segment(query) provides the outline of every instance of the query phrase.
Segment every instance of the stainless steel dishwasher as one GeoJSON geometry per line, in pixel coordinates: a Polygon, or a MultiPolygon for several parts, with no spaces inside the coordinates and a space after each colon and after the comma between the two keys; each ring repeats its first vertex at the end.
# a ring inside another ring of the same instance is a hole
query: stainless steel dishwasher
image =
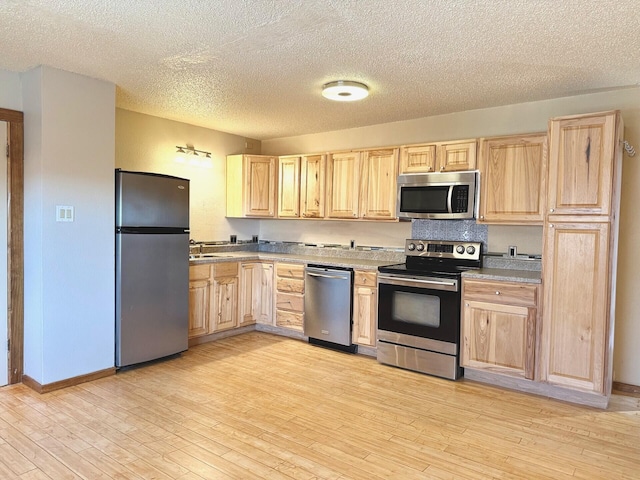
{"type": "Polygon", "coordinates": [[[305,270],[304,321],[304,333],[309,339],[310,343],[354,353],[358,345],[353,345],[351,340],[352,320],[352,270],[318,265],[308,265],[305,270]]]}

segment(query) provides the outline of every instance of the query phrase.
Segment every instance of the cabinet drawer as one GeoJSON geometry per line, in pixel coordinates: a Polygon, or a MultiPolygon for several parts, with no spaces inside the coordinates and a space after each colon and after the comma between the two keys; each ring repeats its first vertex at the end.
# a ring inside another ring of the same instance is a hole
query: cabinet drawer
{"type": "Polygon", "coordinates": [[[293,328],[297,329],[302,330],[303,326],[303,321],[304,315],[301,313],[292,312],[281,310],[276,310],[276,326],[283,327],[293,328]]]}
{"type": "Polygon", "coordinates": [[[375,271],[371,271],[355,270],[354,273],[354,285],[374,287],[376,286],[376,280],[377,274],[375,271]]]}
{"type": "Polygon", "coordinates": [[[215,277],[230,276],[238,276],[238,262],[226,262],[224,263],[218,263],[213,265],[214,270],[215,274],[215,277]]]}
{"type": "Polygon", "coordinates": [[[304,293],[304,279],[299,279],[285,278],[277,277],[277,289],[279,292],[300,293],[300,294],[304,293]]]}
{"type": "Polygon", "coordinates": [[[519,283],[495,282],[474,281],[464,280],[464,300],[474,300],[495,303],[536,307],[538,302],[538,286],[533,284],[519,283]]]}
{"type": "Polygon", "coordinates": [[[287,293],[277,293],[276,298],[276,308],[278,309],[299,312],[301,313],[304,312],[304,297],[303,295],[287,293]]]}
{"type": "Polygon", "coordinates": [[[205,280],[209,279],[210,275],[210,264],[204,265],[193,265],[189,267],[189,281],[196,280],[205,280]]]}
{"type": "Polygon", "coordinates": [[[277,276],[282,277],[301,279],[304,279],[304,271],[305,267],[304,264],[296,264],[278,263],[276,269],[277,276]]]}

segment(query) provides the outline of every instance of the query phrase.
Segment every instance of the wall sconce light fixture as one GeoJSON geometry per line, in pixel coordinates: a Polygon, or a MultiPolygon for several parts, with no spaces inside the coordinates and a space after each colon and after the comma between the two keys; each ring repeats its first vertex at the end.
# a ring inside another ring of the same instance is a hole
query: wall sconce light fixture
{"type": "Polygon", "coordinates": [[[175,161],[178,163],[184,163],[192,166],[208,168],[212,168],[211,152],[196,149],[191,145],[184,146],[176,146],[176,154],[175,161]]]}

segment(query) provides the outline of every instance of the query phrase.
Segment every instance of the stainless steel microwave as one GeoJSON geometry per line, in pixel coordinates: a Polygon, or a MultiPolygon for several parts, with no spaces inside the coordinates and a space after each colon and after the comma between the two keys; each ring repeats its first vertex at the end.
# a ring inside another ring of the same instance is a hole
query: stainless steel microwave
{"type": "Polygon", "coordinates": [[[477,171],[463,171],[461,172],[433,173],[423,173],[399,175],[397,185],[397,216],[401,219],[475,219],[479,188],[479,175],[477,171]]]}

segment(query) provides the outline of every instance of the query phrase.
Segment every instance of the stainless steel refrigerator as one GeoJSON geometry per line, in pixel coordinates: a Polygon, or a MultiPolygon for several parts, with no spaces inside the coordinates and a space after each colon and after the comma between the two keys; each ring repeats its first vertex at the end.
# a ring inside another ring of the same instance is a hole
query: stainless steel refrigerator
{"type": "Polygon", "coordinates": [[[156,359],[185,351],[188,347],[189,295],[188,289],[189,277],[189,180],[160,174],[124,171],[116,169],[116,227],[115,231],[116,249],[116,338],[115,361],[116,367],[123,367],[156,359]]]}

